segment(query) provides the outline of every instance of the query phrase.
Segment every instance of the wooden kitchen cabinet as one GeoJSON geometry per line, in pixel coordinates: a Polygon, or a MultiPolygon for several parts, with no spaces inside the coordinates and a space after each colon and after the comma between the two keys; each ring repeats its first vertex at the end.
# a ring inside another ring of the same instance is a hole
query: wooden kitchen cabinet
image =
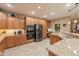
{"type": "Polygon", "coordinates": [[[0,44],[0,56],[3,55],[4,55],[5,45],[5,39],[1,41],[0,44]]]}
{"type": "Polygon", "coordinates": [[[8,24],[7,22],[8,26],[6,27],[9,29],[14,29],[15,27],[14,28],[15,24],[14,24],[16,19],[12,17],[8,17],[7,20],[8,24]]]}
{"type": "Polygon", "coordinates": [[[39,25],[40,23],[43,27],[43,38],[44,40],[47,36],[47,31],[48,27],[47,24],[48,24],[46,20],[39,20],[39,25]]]}
{"type": "Polygon", "coordinates": [[[26,41],[26,35],[20,35],[22,36],[18,36],[18,37],[20,44],[22,44],[26,43],[27,39],[26,41]]]}
{"type": "Polygon", "coordinates": [[[20,19],[22,20],[19,20],[19,27],[20,29],[24,29],[25,25],[24,23],[24,19],[20,19]]]}
{"type": "Polygon", "coordinates": [[[46,20],[41,20],[43,19],[39,20],[39,24],[43,25],[43,28],[47,28],[47,24],[48,24],[46,20]]]}
{"type": "Polygon", "coordinates": [[[8,17],[8,27],[6,28],[11,29],[24,29],[24,19],[17,18],[13,17],[8,17]]]}
{"type": "Polygon", "coordinates": [[[7,45],[6,43],[6,48],[9,48],[14,46],[14,41],[13,36],[7,36],[6,39],[7,45]]]}
{"type": "Polygon", "coordinates": [[[0,12],[0,29],[6,29],[6,14],[0,12]]]}
{"type": "Polygon", "coordinates": [[[16,36],[13,37],[14,41],[14,46],[20,45],[18,44],[20,43],[18,37],[16,36]]]}
{"type": "Polygon", "coordinates": [[[43,30],[42,35],[44,40],[47,36],[47,32],[48,26],[48,21],[43,19],[39,19],[31,17],[26,17],[26,25],[32,25],[37,24],[37,23],[42,25],[43,26],[43,30]]]}
{"type": "Polygon", "coordinates": [[[62,38],[56,35],[50,35],[50,44],[53,44],[61,40],[62,38]]]}
{"type": "Polygon", "coordinates": [[[47,36],[47,28],[43,28],[43,38],[44,40],[47,36]]]}
{"type": "Polygon", "coordinates": [[[26,41],[26,36],[24,35],[17,35],[19,36],[15,36],[14,39],[15,40],[14,43],[16,45],[18,45],[26,43],[27,39],[26,41]]]}
{"type": "Polygon", "coordinates": [[[24,19],[16,18],[16,19],[14,22],[15,27],[14,25],[15,29],[24,29],[24,19]]]}
{"type": "Polygon", "coordinates": [[[27,17],[26,20],[26,24],[29,25],[34,25],[35,23],[35,18],[29,17],[27,17]]]}
{"type": "Polygon", "coordinates": [[[26,36],[24,35],[16,35],[12,36],[8,36],[4,38],[6,38],[5,43],[6,43],[5,48],[9,48],[23,44],[27,42],[26,36]]]}

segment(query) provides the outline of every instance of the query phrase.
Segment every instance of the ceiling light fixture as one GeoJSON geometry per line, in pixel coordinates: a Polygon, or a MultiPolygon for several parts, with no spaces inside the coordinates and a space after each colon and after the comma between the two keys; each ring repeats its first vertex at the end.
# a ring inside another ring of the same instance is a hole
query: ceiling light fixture
{"type": "Polygon", "coordinates": [[[65,5],[67,6],[65,7],[70,7],[72,5],[69,3],[65,5]]]}
{"type": "Polygon", "coordinates": [[[71,49],[70,45],[69,47],[68,45],[68,49],[71,49]]]}
{"type": "MultiPolygon", "coordinates": [[[[77,19],[76,8],[75,9],[75,16],[74,23],[77,23],[77,19]]],[[[77,4],[75,4],[75,7],[77,7],[77,4]]]]}
{"type": "Polygon", "coordinates": [[[77,20],[75,18],[74,23],[77,23],[77,20]]]}
{"type": "MultiPolygon", "coordinates": [[[[68,10],[68,15],[70,18],[70,10],[68,10]]],[[[69,19],[68,24],[71,24],[71,20],[70,21],[69,19]]]]}
{"type": "Polygon", "coordinates": [[[11,4],[7,4],[7,7],[12,8],[13,6],[11,4]]]}
{"type": "Polygon", "coordinates": [[[39,9],[42,7],[38,6],[38,10],[39,9]]]}
{"type": "Polygon", "coordinates": [[[71,24],[71,21],[68,21],[68,24],[71,24]]]}
{"type": "Polygon", "coordinates": [[[51,15],[54,15],[56,13],[52,12],[51,11],[51,15]]]}
{"type": "Polygon", "coordinates": [[[33,11],[30,13],[35,14],[35,12],[33,11]]]}
{"type": "Polygon", "coordinates": [[[72,52],[75,54],[77,54],[77,51],[75,50],[72,52]]]}
{"type": "Polygon", "coordinates": [[[48,15],[44,15],[45,19],[47,16],[48,15]]]}

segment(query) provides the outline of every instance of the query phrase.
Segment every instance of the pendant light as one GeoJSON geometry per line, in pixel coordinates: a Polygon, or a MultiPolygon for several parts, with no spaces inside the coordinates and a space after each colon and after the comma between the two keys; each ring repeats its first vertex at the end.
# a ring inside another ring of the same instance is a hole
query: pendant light
{"type": "Polygon", "coordinates": [[[77,20],[75,18],[74,23],[77,23],[77,20]]]}
{"type": "Polygon", "coordinates": [[[71,21],[69,21],[68,24],[71,24],[71,21]]]}
{"type": "MultiPolygon", "coordinates": [[[[70,18],[70,10],[68,10],[68,15],[70,18]]],[[[71,24],[71,20],[70,21],[69,19],[68,24],[71,24]]]]}
{"type": "Polygon", "coordinates": [[[75,16],[74,23],[77,23],[77,18],[76,20],[77,16],[76,14],[77,2],[75,5],[76,9],[75,7],[75,16]]]}

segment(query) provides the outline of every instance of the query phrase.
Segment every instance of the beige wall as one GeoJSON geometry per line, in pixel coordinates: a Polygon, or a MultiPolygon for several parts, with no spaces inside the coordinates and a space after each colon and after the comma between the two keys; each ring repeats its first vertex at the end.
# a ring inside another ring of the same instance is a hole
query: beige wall
{"type": "Polygon", "coordinates": [[[55,24],[60,24],[60,32],[70,32],[70,24],[68,24],[68,23],[70,19],[69,17],[65,17],[65,18],[56,19],[51,21],[51,27],[54,31],[55,29],[55,24]],[[64,28],[63,24],[67,24],[64,28]]]}

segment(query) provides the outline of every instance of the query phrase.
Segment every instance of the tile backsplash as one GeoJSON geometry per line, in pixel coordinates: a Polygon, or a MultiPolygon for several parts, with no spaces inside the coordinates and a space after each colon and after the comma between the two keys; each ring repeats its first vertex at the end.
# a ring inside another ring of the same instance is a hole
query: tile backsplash
{"type": "Polygon", "coordinates": [[[0,29],[0,35],[3,34],[5,34],[14,35],[14,32],[17,32],[18,30],[22,31],[22,34],[24,34],[24,30],[22,29],[0,29]],[[4,32],[5,33],[3,33],[3,32],[4,32]]]}

